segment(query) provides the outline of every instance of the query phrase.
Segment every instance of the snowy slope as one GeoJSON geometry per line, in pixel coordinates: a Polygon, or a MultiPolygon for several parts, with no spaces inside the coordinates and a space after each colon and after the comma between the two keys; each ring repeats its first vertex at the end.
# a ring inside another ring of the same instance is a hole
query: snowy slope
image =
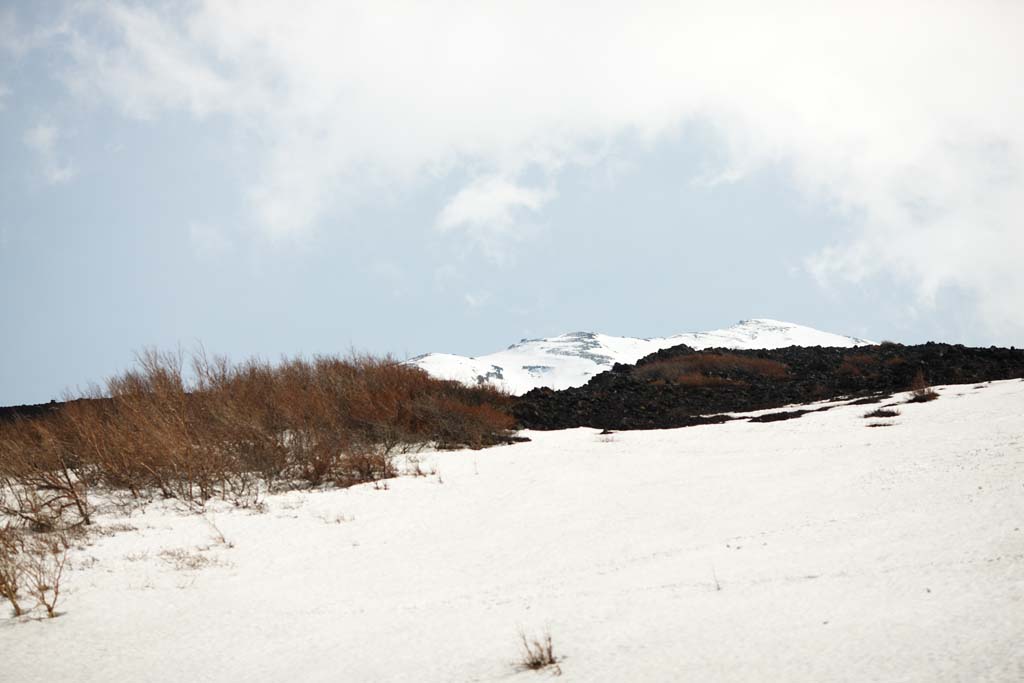
{"type": "Polygon", "coordinates": [[[846,406],[781,423],[743,423],[600,436],[592,429],[531,433],[532,443],[426,456],[423,469],[437,468],[434,476],[393,480],[386,491],[372,487],[272,495],[263,514],[223,508],[207,515],[232,545],[223,545],[208,520],[158,503],[128,516],[113,505],[96,523],[113,531],[74,551],[57,620],[0,617],[0,681],[417,681],[539,681],[549,675],[516,671],[517,631],[550,631],[565,681],[1020,681],[1024,666],[1024,381],[941,388],[939,401],[902,406],[891,427],[866,429],[865,406],[846,406]]]}
{"type": "Polygon", "coordinates": [[[616,363],[634,363],[641,358],[662,349],[684,344],[697,349],[713,348],[764,349],[794,346],[819,346],[848,347],[872,343],[865,340],[828,333],[795,324],[767,319],[744,320],[732,327],[708,332],[686,333],[664,338],[647,339],[611,336],[592,332],[575,332],[549,338],[522,341],[496,353],[475,357],[436,353],[419,356],[409,361],[437,377],[472,384],[488,382],[517,395],[542,386],[560,389],[586,384],[592,376],[610,369],[616,363]]]}

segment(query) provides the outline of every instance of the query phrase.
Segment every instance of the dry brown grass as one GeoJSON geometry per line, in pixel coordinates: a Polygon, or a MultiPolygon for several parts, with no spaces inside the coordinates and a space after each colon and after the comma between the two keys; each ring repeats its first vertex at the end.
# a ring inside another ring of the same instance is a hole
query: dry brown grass
{"type": "Polygon", "coordinates": [[[201,549],[173,548],[163,550],[158,553],[158,557],[165,563],[172,568],[179,571],[195,571],[221,564],[216,558],[202,554],[201,549]]]}

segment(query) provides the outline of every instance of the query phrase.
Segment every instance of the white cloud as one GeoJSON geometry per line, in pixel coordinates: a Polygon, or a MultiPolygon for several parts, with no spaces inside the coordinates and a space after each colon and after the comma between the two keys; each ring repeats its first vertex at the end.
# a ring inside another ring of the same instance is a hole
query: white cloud
{"type": "Polygon", "coordinates": [[[517,216],[526,211],[537,213],[555,194],[550,190],[521,186],[499,176],[487,176],[473,181],[457,193],[440,212],[435,222],[436,228],[443,233],[462,232],[482,246],[486,252],[493,256],[500,254],[502,246],[517,235],[510,234],[517,229],[517,216]]]}
{"type": "Polygon", "coordinates": [[[65,80],[74,91],[87,98],[108,98],[131,117],[149,119],[166,110],[181,109],[201,118],[213,111],[231,110],[240,111],[244,103],[236,99],[239,95],[239,83],[230,83],[218,74],[210,63],[216,59],[197,42],[182,32],[176,25],[153,10],[141,5],[127,6],[115,2],[82,6],[82,11],[101,20],[114,31],[114,41],[101,47],[86,35],[72,31],[72,39],[68,42],[69,52],[75,64],[74,69],[65,75],[65,80]]]}
{"type": "Polygon", "coordinates": [[[27,130],[23,138],[26,145],[36,153],[39,159],[41,173],[48,184],[60,184],[70,180],[78,173],[70,161],[60,161],[57,148],[57,144],[61,135],[59,129],[52,125],[41,123],[27,130]]]}
{"type": "Polygon", "coordinates": [[[0,82],[0,111],[6,110],[6,100],[10,95],[12,91],[7,87],[0,82]]]}
{"type": "MultiPolygon", "coordinates": [[[[924,302],[948,285],[976,293],[985,316],[994,326],[1021,331],[1018,308],[1024,297],[1024,269],[1020,268],[1024,183],[1024,82],[1018,77],[1024,4],[982,0],[889,3],[721,2],[576,4],[543,2],[438,4],[409,2],[284,4],[267,0],[197,0],[185,16],[121,3],[84,5],[70,22],[72,69],[67,78],[137,117],[155,117],[168,110],[229,116],[266,146],[249,191],[256,218],[268,234],[289,237],[309,229],[343,188],[352,196],[464,166],[475,177],[519,179],[525,169],[538,168],[555,184],[560,167],[593,159],[592,151],[627,133],[652,141],[693,119],[711,124],[726,152],[722,172],[703,179],[706,184],[732,180],[768,164],[781,164],[801,191],[849,216],[854,230],[808,262],[819,277],[859,279],[886,271],[914,284],[924,302]],[[112,32],[113,42],[83,29],[97,19],[112,32]]],[[[532,208],[516,190],[492,191],[489,204],[477,182],[454,198],[437,225],[476,231],[532,208]]]]}

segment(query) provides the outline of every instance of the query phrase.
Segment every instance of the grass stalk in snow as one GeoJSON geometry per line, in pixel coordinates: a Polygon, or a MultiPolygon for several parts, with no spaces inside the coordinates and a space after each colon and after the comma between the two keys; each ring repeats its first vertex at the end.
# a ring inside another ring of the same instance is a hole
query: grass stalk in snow
{"type": "Polygon", "coordinates": [[[557,663],[558,659],[554,652],[552,638],[549,631],[545,630],[540,638],[528,637],[524,631],[520,630],[519,634],[522,650],[519,662],[519,667],[528,670],[539,670],[552,667],[556,675],[561,675],[561,670],[557,663]]]}

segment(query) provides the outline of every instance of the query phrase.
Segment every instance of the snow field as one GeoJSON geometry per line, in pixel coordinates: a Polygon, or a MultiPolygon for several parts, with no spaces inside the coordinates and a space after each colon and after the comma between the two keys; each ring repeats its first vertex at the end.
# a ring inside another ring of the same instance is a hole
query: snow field
{"type": "Polygon", "coordinates": [[[516,671],[519,628],[534,636],[549,628],[565,681],[759,680],[846,681],[1022,680],[1024,668],[1024,381],[942,387],[937,402],[901,406],[890,427],[868,429],[862,414],[878,406],[844,406],[785,422],[728,424],[600,436],[592,429],[528,433],[533,442],[484,450],[426,454],[422,469],[438,473],[346,489],[273,495],[262,513],[211,506],[205,515],[185,514],[172,503],[154,503],[129,515],[110,510],[98,524],[119,531],[97,536],[75,553],[57,620],[0,618],[0,681],[445,681],[538,680],[550,672],[516,671]]]}

